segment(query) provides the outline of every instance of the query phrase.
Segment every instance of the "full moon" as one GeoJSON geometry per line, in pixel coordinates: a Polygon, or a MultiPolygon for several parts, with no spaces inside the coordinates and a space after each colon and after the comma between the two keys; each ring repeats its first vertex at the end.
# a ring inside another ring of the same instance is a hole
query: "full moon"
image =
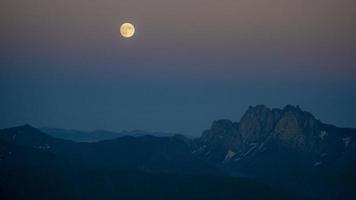
{"type": "Polygon", "coordinates": [[[135,28],[133,24],[129,23],[125,23],[121,25],[120,30],[121,35],[125,38],[129,38],[133,36],[135,32],[135,28]]]}

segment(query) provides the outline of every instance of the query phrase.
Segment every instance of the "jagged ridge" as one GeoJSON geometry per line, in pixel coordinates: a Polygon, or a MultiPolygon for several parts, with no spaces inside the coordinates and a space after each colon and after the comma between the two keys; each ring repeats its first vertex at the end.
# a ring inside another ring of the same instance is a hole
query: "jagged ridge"
{"type": "Polygon", "coordinates": [[[339,134],[340,130],[333,128],[321,122],[308,112],[302,110],[297,106],[288,105],[281,109],[271,109],[263,105],[257,105],[248,109],[239,122],[233,122],[229,120],[220,120],[214,121],[210,129],[203,132],[202,136],[195,141],[197,145],[195,152],[213,162],[224,162],[237,161],[259,151],[265,151],[268,145],[275,144],[298,151],[318,155],[333,154],[337,151],[343,151],[347,148],[354,147],[355,129],[349,129],[348,133],[339,134]]]}

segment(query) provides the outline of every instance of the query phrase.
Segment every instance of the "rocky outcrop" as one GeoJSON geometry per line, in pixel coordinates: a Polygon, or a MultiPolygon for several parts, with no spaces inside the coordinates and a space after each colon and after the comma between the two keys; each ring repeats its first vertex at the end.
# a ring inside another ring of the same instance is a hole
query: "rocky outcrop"
{"type": "Polygon", "coordinates": [[[262,140],[265,140],[273,130],[275,126],[276,122],[280,116],[280,111],[278,110],[271,110],[265,106],[261,105],[259,105],[255,107],[250,107],[240,120],[239,127],[239,133],[243,139],[247,142],[258,142],[262,140]]]}
{"type": "Polygon", "coordinates": [[[238,123],[227,120],[218,120],[214,121],[210,129],[203,132],[202,136],[196,140],[197,146],[194,153],[202,155],[206,158],[215,162],[219,162],[225,155],[228,150],[238,151],[239,146],[244,145],[240,134],[238,134],[238,123]]]}
{"type": "Polygon", "coordinates": [[[350,129],[349,133],[339,134],[340,130],[330,128],[318,120],[310,113],[302,110],[297,106],[288,105],[281,109],[271,109],[263,105],[259,105],[249,108],[238,123],[227,120],[222,120],[214,121],[210,129],[206,130],[199,139],[196,139],[196,148],[193,152],[212,162],[226,164],[226,163],[239,161],[248,157],[265,151],[273,146],[279,146],[286,149],[298,152],[306,153],[311,155],[320,156],[341,154],[342,146],[347,140],[347,146],[354,145],[355,138],[355,129],[350,129]]]}

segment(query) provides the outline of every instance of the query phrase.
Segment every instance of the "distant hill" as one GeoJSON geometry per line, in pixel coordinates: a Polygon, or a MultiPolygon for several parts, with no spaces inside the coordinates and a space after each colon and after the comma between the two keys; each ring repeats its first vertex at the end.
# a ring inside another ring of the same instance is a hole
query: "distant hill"
{"type": "Polygon", "coordinates": [[[67,199],[127,199],[131,200],[140,199],[164,200],[169,199],[207,200],[226,199],[259,199],[263,198],[280,199],[295,199],[294,196],[249,179],[224,176],[214,173],[215,169],[211,169],[191,153],[188,143],[181,135],[169,138],[162,138],[151,136],[132,137],[128,136],[113,140],[94,143],[77,143],[65,140],[53,138],[26,124],[25,126],[0,130],[0,196],[2,200],[10,200],[30,199],[42,200],[52,199],[56,200],[67,199]]]}
{"type": "MultiPolygon", "coordinates": [[[[294,106],[287,106],[282,109],[271,109],[259,104],[248,109],[239,122],[228,120],[218,120],[198,138],[191,139],[181,135],[158,137],[150,135],[124,136],[96,142],[71,142],[68,137],[56,138],[28,125],[0,130],[0,184],[5,189],[0,192],[12,196],[7,191],[16,191],[16,182],[28,177],[28,184],[38,175],[47,173],[55,175],[52,180],[59,179],[59,183],[74,190],[75,195],[88,195],[86,199],[98,199],[100,195],[110,198],[128,197],[143,198],[137,193],[133,197],[131,193],[146,191],[150,199],[180,199],[184,197],[194,199],[260,199],[264,195],[272,195],[270,199],[304,197],[316,199],[356,199],[356,129],[341,128],[323,123],[315,118],[312,114],[294,106]],[[139,182],[136,189],[132,180],[139,182]],[[206,193],[202,193],[201,187],[205,188],[206,193]],[[245,179],[252,185],[246,184],[245,179]]],[[[50,180],[44,178],[43,183],[50,180]]],[[[26,190],[19,194],[30,192],[26,190]]],[[[47,188],[50,192],[54,188],[47,188]]]]}
{"type": "Polygon", "coordinates": [[[96,142],[106,140],[110,140],[125,136],[132,136],[136,137],[140,136],[149,135],[160,137],[167,137],[175,135],[173,134],[175,133],[155,132],[151,132],[139,130],[129,131],[125,131],[117,132],[102,130],[88,131],[84,131],[65,129],[55,128],[43,127],[38,130],[40,130],[49,135],[56,138],[74,141],[77,142],[96,142]]]}

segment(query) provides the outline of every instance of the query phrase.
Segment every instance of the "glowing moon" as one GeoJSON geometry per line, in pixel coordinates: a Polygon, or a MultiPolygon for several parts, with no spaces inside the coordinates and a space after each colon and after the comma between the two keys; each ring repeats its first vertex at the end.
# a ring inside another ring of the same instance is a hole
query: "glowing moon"
{"type": "Polygon", "coordinates": [[[135,28],[133,24],[129,23],[125,23],[121,25],[120,30],[121,35],[125,38],[129,38],[133,36],[135,32],[135,28]]]}

